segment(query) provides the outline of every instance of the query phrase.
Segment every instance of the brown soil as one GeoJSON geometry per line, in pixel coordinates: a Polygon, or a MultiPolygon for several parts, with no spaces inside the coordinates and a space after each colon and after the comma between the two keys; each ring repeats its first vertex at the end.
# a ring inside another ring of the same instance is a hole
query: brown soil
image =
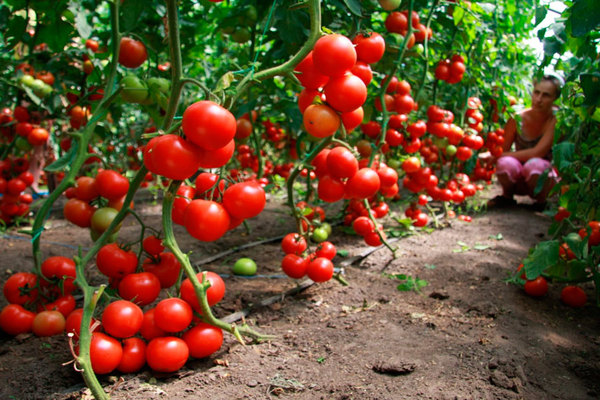
{"type": "MultiPolygon", "coordinates": [[[[541,299],[528,298],[521,288],[504,282],[524,257],[530,247],[544,238],[551,218],[521,207],[474,216],[472,224],[453,219],[448,227],[429,234],[420,233],[398,241],[398,257],[393,259],[390,252],[383,248],[343,269],[350,286],[343,286],[336,280],[310,286],[296,294],[283,295],[298,284],[281,276],[279,241],[252,247],[202,265],[201,269],[213,270],[224,275],[227,286],[226,298],[214,310],[222,318],[276,295],[280,298],[271,305],[252,308],[245,320],[257,330],[277,337],[266,343],[243,346],[227,334],[222,349],[208,359],[189,361],[181,371],[166,376],[154,374],[148,369],[133,375],[99,377],[116,399],[266,399],[271,398],[310,399],[592,399],[600,397],[599,310],[589,302],[583,309],[572,309],[559,302],[561,285],[553,284],[548,295],[541,299]],[[229,275],[234,260],[243,256],[252,257],[259,265],[259,276],[250,280],[229,275]],[[419,291],[397,291],[399,282],[386,274],[403,274],[429,282],[419,291]]],[[[88,399],[89,393],[72,365],[62,365],[71,359],[65,337],[39,338],[29,334],[13,338],[0,333],[0,399],[88,399]]],[[[241,226],[212,244],[197,243],[180,228],[177,232],[183,251],[190,251],[194,262],[250,241],[275,237],[293,230],[292,220],[279,207],[272,207],[250,222],[250,236],[241,226]]],[[[53,216],[43,238],[43,255],[76,255],[76,246],[90,247],[89,233],[53,216]]],[[[33,264],[28,237],[10,230],[1,242],[0,280],[4,281],[12,272],[30,269],[33,264]]],[[[335,259],[338,266],[369,249],[360,239],[335,229],[331,239],[338,248],[348,250],[349,256],[335,259]]],[[[138,209],[149,225],[159,227],[159,207],[148,205],[138,209]]],[[[138,230],[133,219],[126,219],[120,237],[133,241],[138,230]]],[[[90,266],[90,279],[97,284],[103,282],[90,266]]],[[[590,299],[593,287],[585,286],[590,299]]]]}

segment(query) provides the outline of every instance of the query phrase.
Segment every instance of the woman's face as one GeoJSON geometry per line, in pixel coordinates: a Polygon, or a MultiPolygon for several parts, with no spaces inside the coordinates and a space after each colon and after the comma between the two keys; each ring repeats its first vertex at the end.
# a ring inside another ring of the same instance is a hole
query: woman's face
{"type": "Polygon", "coordinates": [[[551,109],[553,104],[556,99],[556,88],[554,84],[550,81],[546,80],[542,80],[535,85],[532,95],[532,108],[540,110],[547,110],[551,109]]]}

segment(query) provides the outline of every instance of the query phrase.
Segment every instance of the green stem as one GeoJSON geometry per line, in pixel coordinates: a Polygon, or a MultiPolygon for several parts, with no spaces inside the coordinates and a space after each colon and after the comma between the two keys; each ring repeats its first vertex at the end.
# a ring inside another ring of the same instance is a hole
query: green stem
{"type": "Polygon", "coordinates": [[[309,36],[300,49],[293,57],[283,64],[257,72],[251,71],[240,81],[232,98],[230,104],[234,104],[245,91],[256,81],[260,81],[280,75],[284,75],[292,72],[296,65],[305,58],[314,46],[321,34],[321,15],[320,0],[307,0],[306,4],[308,8],[311,23],[309,36]]]}

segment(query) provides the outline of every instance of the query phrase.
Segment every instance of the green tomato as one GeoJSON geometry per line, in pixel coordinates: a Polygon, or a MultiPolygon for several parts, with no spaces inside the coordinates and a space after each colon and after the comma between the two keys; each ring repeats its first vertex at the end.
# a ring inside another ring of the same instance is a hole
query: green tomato
{"type": "Polygon", "coordinates": [[[330,224],[326,222],[322,222],[324,223],[321,223],[320,228],[324,229],[327,233],[328,236],[331,235],[332,231],[332,228],[330,224]]]}
{"type": "Polygon", "coordinates": [[[379,3],[382,8],[387,11],[395,10],[396,9],[400,6],[401,0],[379,0],[379,3]]]}
{"type": "Polygon", "coordinates": [[[454,156],[456,154],[457,150],[456,146],[452,145],[448,145],[446,148],[446,155],[450,157],[454,156]]]}
{"type": "Polygon", "coordinates": [[[171,83],[168,79],[155,77],[151,77],[146,82],[150,92],[151,99],[164,109],[166,109],[169,99],[170,89],[171,83]]]}
{"type": "Polygon", "coordinates": [[[121,97],[124,101],[131,103],[142,103],[147,100],[149,95],[149,91],[147,85],[141,79],[134,75],[127,75],[121,80],[120,85],[122,86],[121,97]]]}
{"type": "MultiPolygon", "coordinates": [[[[91,229],[101,234],[107,229],[114,219],[118,212],[116,209],[109,207],[102,207],[95,211],[92,216],[91,223],[91,229]]],[[[115,233],[120,229],[121,225],[120,223],[115,229],[115,233]]]]}
{"type": "Polygon", "coordinates": [[[316,243],[320,243],[327,240],[329,235],[327,232],[327,230],[322,227],[319,227],[314,229],[311,236],[311,240],[315,242],[316,243]]]}
{"type": "Polygon", "coordinates": [[[256,22],[258,17],[256,8],[252,5],[248,5],[246,8],[244,15],[245,17],[245,22],[249,25],[254,25],[256,22]]]}
{"type": "Polygon", "coordinates": [[[49,95],[54,91],[53,87],[45,83],[41,91],[41,96],[44,97],[48,96],[49,95]]]}
{"type": "Polygon", "coordinates": [[[36,95],[41,96],[42,96],[43,93],[45,89],[46,83],[39,79],[34,79],[30,87],[36,95]]]}
{"type": "Polygon", "coordinates": [[[35,79],[33,76],[27,74],[23,74],[19,79],[19,83],[25,86],[30,87],[31,87],[35,79]]]}
{"type": "Polygon", "coordinates": [[[433,144],[440,149],[446,147],[448,144],[448,142],[446,138],[434,137],[432,140],[433,144]]]}
{"type": "Polygon", "coordinates": [[[249,258],[239,258],[235,263],[232,270],[235,275],[250,276],[255,275],[257,271],[257,265],[253,259],[249,258]]]}
{"type": "Polygon", "coordinates": [[[242,27],[237,29],[236,29],[231,36],[232,40],[237,43],[245,43],[249,41],[251,37],[251,33],[250,32],[247,28],[242,27]]]}
{"type": "Polygon", "coordinates": [[[400,168],[402,163],[397,159],[390,159],[386,160],[387,164],[390,168],[396,169],[400,168]]]}
{"type": "Polygon", "coordinates": [[[15,141],[15,145],[18,149],[26,152],[32,149],[31,145],[25,137],[19,136],[18,136],[15,141]]]}

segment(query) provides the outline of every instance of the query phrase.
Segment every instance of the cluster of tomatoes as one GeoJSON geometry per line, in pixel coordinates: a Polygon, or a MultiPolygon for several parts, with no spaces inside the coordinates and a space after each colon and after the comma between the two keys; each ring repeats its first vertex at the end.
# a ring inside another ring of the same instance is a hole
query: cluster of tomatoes
{"type": "Polygon", "coordinates": [[[174,201],[172,213],[173,222],[184,226],[191,236],[202,241],[213,241],[222,237],[225,233],[241,224],[244,220],[255,217],[264,209],[266,202],[266,195],[262,186],[255,180],[250,180],[227,185],[225,181],[216,174],[208,172],[203,172],[198,175],[195,181],[195,188],[187,185],[182,185],[178,188],[177,195],[174,201]]]}
{"type": "Polygon", "coordinates": [[[493,156],[497,158],[501,156],[503,152],[504,136],[504,131],[502,128],[498,128],[494,131],[489,132],[486,138],[485,146],[490,152],[493,156]]]}
{"type": "Polygon", "coordinates": [[[41,145],[47,142],[49,135],[48,130],[40,125],[40,121],[35,120],[30,114],[28,109],[23,106],[16,106],[12,111],[8,108],[2,109],[0,113],[0,126],[2,126],[2,135],[6,138],[12,140],[17,135],[15,145],[22,150],[29,150],[33,146],[41,145]]]}
{"type": "Polygon", "coordinates": [[[74,261],[68,258],[60,256],[48,257],[41,265],[40,275],[28,272],[19,272],[12,275],[8,278],[3,287],[3,293],[9,304],[3,308],[0,314],[0,329],[11,335],[15,335],[32,332],[38,336],[52,336],[64,332],[66,320],[76,307],[76,301],[72,294],[75,290],[76,266],[74,261]]]}
{"type": "Polygon", "coordinates": [[[436,79],[440,80],[445,81],[450,84],[455,84],[461,81],[466,70],[465,61],[461,55],[455,54],[449,59],[440,60],[437,65],[435,71],[435,75],[436,79]]]}
{"type": "Polygon", "coordinates": [[[33,198],[31,194],[25,192],[26,188],[30,186],[34,181],[33,175],[28,171],[29,165],[29,161],[24,158],[7,158],[0,161],[0,219],[6,224],[10,224],[14,218],[29,215],[29,206],[32,202],[33,198]]]}
{"type": "Polygon", "coordinates": [[[360,34],[352,41],[343,35],[332,34],[321,37],[307,57],[296,66],[297,77],[305,89],[299,95],[298,104],[303,116],[304,127],[311,136],[318,138],[323,138],[334,135],[342,123],[347,132],[359,125],[362,121],[364,113],[362,106],[367,98],[367,86],[372,78],[372,73],[369,65],[378,61],[383,55],[385,51],[385,40],[378,34],[373,32],[368,34],[360,34]],[[313,104],[316,98],[320,99],[318,103],[313,104]]]}
{"type": "Polygon", "coordinates": [[[18,81],[23,90],[30,90],[37,96],[43,98],[51,94],[54,90],[53,86],[55,81],[55,77],[51,72],[45,71],[41,71],[36,73],[33,67],[27,63],[23,63],[16,66],[16,71],[19,75],[18,81]]]}
{"type": "Polygon", "coordinates": [[[77,179],[75,186],[69,188],[64,192],[68,199],[63,208],[63,215],[67,220],[80,227],[89,228],[92,239],[96,240],[110,225],[118,212],[122,207],[129,188],[129,180],[117,171],[105,169],[107,170],[99,170],[95,177],[82,176],[77,179]]]}
{"type": "Polygon", "coordinates": [[[281,247],[285,254],[281,264],[282,269],[285,274],[294,279],[300,279],[306,276],[315,282],[325,282],[331,279],[334,273],[334,266],[332,261],[336,254],[336,248],[330,241],[323,241],[319,243],[314,251],[309,253],[308,243],[305,237],[298,233],[289,233],[283,239],[281,243],[281,247]]]}
{"type": "MultiPolygon", "coordinates": [[[[402,11],[393,11],[386,17],[385,26],[388,32],[400,34],[404,38],[408,32],[409,24],[409,19],[408,10],[402,11]]],[[[410,17],[413,32],[409,38],[407,44],[407,48],[412,48],[415,43],[423,42],[427,37],[428,41],[432,36],[432,30],[420,22],[420,18],[417,12],[413,11],[410,17]]]]}

